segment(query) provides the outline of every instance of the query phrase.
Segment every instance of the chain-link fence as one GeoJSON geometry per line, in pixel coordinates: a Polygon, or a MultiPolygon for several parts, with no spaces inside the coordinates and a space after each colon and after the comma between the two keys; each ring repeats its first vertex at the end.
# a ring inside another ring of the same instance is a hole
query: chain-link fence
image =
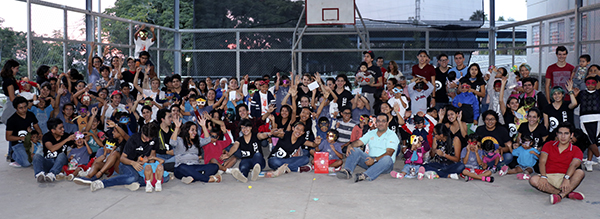
{"type": "MultiPolygon", "coordinates": [[[[156,72],[161,76],[170,75],[175,72],[174,56],[176,49],[174,38],[177,33],[174,29],[133,21],[104,14],[87,11],[79,8],[75,8],[42,1],[31,1],[31,14],[44,14],[44,16],[31,16],[31,26],[32,32],[30,57],[27,57],[27,52],[18,53],[15,58],[23,61],[30,58],[31,62],[31,74],[32,80],[36,79],[36,69],[42,65],[55,66],[59,68],[59,73],[66,72],[71,69],[75,69],[87,77],[88,48],[91,41],[95,42],[98,47],[94,48],[94,56],[98,55],[103,58],[103,65],[110,66],[114,56],[124,59],[134,56],[134,33],[145,24],[148,31],[152,26],[157,39],[149,49],[151,56],[150,60],[155,66],[156,72]],[[36,28],[42,27],[46,29],[51,28],[54,32],[42,35],[35,32],[36,28]],[[62,17],[62,22],[48,21],[45,16],[62,17]],[[87,25],[91,25],[88,30],[87,25]]],[[[20,72],[21,76],[26,76],[30,69],[25,68],[20,72]]],[[[123,63],[123,68],[127,68],[127,63],[123,63]]],[[[154,37],[151,33],[149,38],[154,37]]]]}

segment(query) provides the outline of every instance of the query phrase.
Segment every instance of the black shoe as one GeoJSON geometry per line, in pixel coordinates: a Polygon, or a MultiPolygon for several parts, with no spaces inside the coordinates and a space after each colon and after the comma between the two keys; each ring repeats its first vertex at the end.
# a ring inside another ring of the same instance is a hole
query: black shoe
{"type": "Polygon", "coordinates": [[[350,179],[351,177],[351,172],[346,169],[342,169],[336,173],[337,178],[342,179],[350,179]]]}
{"type": "Polygon", "coordinates": [[[367,176],[363,173],[356,173],[355,176],[355,182],[357,182],[361,181],[366,180],[367,176]]]}

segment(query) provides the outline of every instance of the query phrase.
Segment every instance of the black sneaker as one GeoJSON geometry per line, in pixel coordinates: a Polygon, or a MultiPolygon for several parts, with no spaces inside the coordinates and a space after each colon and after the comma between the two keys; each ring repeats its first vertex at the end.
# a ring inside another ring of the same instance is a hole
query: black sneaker
{"type": "Polygon", "coordinates": [[[336,173],[337,178],[342,179],[350,179],[351,177],[351,172],[346,169],[342,169],[336,173]]]}
{"type": "Polygon", "coordinates": [[[356,173],[355,176],[355,182],[357,182],[361,181],[366,180],[367,176],[363,173],[356,173]]]}

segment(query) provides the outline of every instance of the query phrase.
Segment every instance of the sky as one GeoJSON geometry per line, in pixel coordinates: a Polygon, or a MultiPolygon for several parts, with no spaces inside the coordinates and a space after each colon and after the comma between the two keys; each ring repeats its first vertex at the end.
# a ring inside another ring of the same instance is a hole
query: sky
{"type": "MultiPolygon", "coordinates": [[[[488,0],[420,0],[421,4],[421,20],[436,20],[443,19],[458,20],[461,18],[468,20],[473,11],[481,9],[483,1],[485,14],[489,14],[488,0]]],[[[407,18],[415,15],[415,0],[354,0],[359,9],[363,17],[379,20],[407,20],[407,18]]],[[[53,30],[62,30],[63,18],[63,12],[59,9],[53,9],[36,5],[32,5],[32,30],[38,34],[52,35],[53,30]]],[[[12,27],[14,30],[26,32],[27,28],[26,9],[26,2],[11,0],[3,0],[3,5],[0,9],[0,18],[4,19],[3,27],[12,27]]],[[[527,13],[526,0],[503,0],[501,1],[496,1],[496,18],[502,16],[506,19],[513,18],[518,21],[527,19],[527,13]]],[[[68,15],[68,35],[70,39],[82,37],[81,29],[85,26],[83,20],[83,14],[70,12],[68,15]]],[[[72,7],[85,9],[85,1],[81,0],[44,0],[46,1],[62,5],[66,4],[72,7]]],[[[100,1],[102,12],[105,8],[114,6],[115,0],[92,0],[93,4],[93,11],[98,11],[98,1],[100,1]]]]}

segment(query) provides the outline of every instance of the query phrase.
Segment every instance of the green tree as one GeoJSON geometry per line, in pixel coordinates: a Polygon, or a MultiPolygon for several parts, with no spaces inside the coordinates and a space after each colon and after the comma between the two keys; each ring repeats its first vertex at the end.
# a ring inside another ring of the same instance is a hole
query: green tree
{"type": "Polygon", "coordinates": [[[503,16],[499,16],[498,21],[505,21],[505,18],[503,16]]]}
{"type": "Polygon", "coordinates": [[[485,14],[483,10],[477,10],[470,16],[469,20],[474,21],[488,21],[487,14],[485,14]]]}

